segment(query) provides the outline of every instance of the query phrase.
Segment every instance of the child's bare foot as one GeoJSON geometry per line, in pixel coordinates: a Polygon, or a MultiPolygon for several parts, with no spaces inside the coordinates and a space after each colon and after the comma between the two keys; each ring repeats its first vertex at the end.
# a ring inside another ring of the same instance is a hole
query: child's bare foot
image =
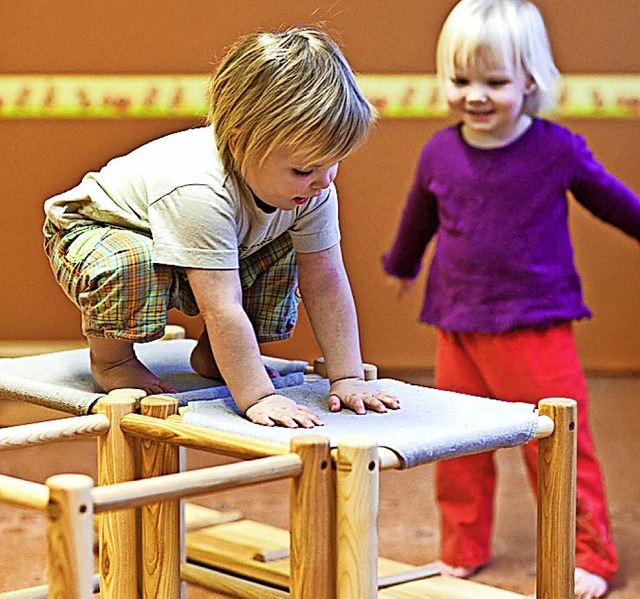
{"type": "Polygon", "coordinates": [[[222,377],[215,361],[210,344],[206,327],[201,334],[190,356],[190,364],[193,370],[198,374],[204,377],[223,381],[222,377]]]}
{"type": "Polygon", "coordinates": [[[132,344],[123,340],[88,337],[91,360],[91,371],[98,385],[106,392],[121,388],[131,388],[142,389],[149,395],[167,393],[176,393],[177,391],[172,385],[158,378],[141,363],[136,356],[132,344]]]}
{"type": "Polygon", "coordinates": [[[453,566],[441,561],[437,563],[440,570],[440,574],[444,576],[448,576],[465,579],[471,576],[480,570],[482,566],[478,567],[473,567],[453,566]]]}
{"type": "Polygon", "coordinates": [[[609,585],[606,580],[605,580],[599,576],[580,568],[575,568],[575,596],[579,599],[594,599],[602,597],[606,595],[609,589],[609,585]]]}
{"type": "MultiPolygon", "coordinates": [[[[204,377],[225,382],[216,364],[211,348],[207,332],[205,328],[198,340],[196,345],[192,351],[190,358],[190,364],[193,370],[198,374],[204,377]]],[[[266,372],[270,378],[276,378],[281,375],[277,370],[265,365],[266,372]]]]}

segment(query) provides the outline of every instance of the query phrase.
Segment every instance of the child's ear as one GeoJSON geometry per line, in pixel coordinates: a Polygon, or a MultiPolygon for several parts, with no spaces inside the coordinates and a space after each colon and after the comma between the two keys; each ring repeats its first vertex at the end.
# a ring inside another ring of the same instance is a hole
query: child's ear
{"type": "Polygon", "coordinates": [[[230,134],[228,143],[229,145],[229,149],[234,159],[237,161],[241,159],[242,151],[240,147],[240,131],[237,129],[233,129],[230,134]]]}
{"type": "Polygon", "coordinates": [[[528,95],[534,93],[538,88],[537,84],[533,78],[529,74],[527,77],[527,82],[525,87],[525,91],[526,95],[528,95]]]}

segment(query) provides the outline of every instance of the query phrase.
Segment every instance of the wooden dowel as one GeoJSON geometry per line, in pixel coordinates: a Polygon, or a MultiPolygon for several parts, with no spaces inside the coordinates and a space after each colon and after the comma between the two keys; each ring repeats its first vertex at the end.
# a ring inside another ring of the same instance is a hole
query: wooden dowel
{"type": "MultiPolygon", "coordinates": [[[[402,461],[398,455],[393,451],[385,447],[378,447],[379,466],[380,470],[394,469],[398,469],[402,468],[402,461]]],[[[336,463],[337,457],[337,449],[332,449],[331,452],[332,458],[336,463]]]]}
{"type": "Polygon", "coordinates": [[[243,518],[242,513],[237,510],[218,511],[195,504],[191,503],[185,503],[185,528],[186,532],[194,531],[213,526],[237,521],[243,518]]]}
{"type": "Polygon", "coordinates": [[[93,508],[91,491],[93,487],[93,480],[88,476],[76,474],[55,475],[46,480],[46,484],[49,489],[48,524],[48,561],[49,595],[50,599],[91,599],[93,595],[93,565],[92,561],[93,531],[93,508]]]}
{"type": "Polygon", "coordinates": [[[17,506],[30,508],[41,511],[46,511],[49,499],[49,490],[45,485],[4,475],[0,475],[0,500],[17,506]]]}
{"type": "Polygon", "coordinates": [[[188,582],[226,595],[248,599],[286,599],[291,596],[288,592],[242,578],[190,563],[184,563],[181,567],[181,577],[188,582]]]}
{"type": "Polygon", "coordinates": [[[186,332],[185,328],[180,325],[175,325],[169,324],[165,326],[165,331],[163,335],[160,340],[163,341],[179,339],[186,339],[186,332]]]}
{"type": "MultiPolygon", "coordinates": [[[[312,372],[324,378],[327,378],[327,370],[325,361],[325,357],[320,357],[314,360],[313,368],[312,372]]],[[[378,377],[378,370],[376,366],[372,364],[367,363],[363,363],[364,376],[364,380],[368,381],[372,380],[376,380],[378,377]]]]}
{"type": "Polygon", "coordinates": [[[336,471],[337,521],[337,597],[356,597],[360,599],[373,599],[377,597],[378,537],[377,523],[379,506],[379,459],[375,440],[359,437],[350,437],[341,440],[338,444],[336,471]]]}
{"type": "Polygon", "coordinates": [[[534,436],[539,439],[547,437],[553,434],[555,426],[553,419],[546,415],[539,415],[538,418],[537,430],[534,436]]]}
{"type": "Polygon", "coordinates": [[[66,418],[9,427],[0,429],[0,451],[72,440],[81,438],[98,436],[106,432],[109,428],[109,421],[104,415],[89,415],[83,416],[66,418]]]}
{"type": "Polygon", "coordinates": [[[291,554],[289,546],[284,546],[278,549],[266,550],[261,550],[254,554],[253,557],[254,560],[264,563],[268,563],[285,559],[289,558],[291,554]]]}
{"type": "Polygon", "coordinates": [[[144,390],[140,389],[132,388],[119,388],[113,390],[108,394],[110,398],[119,397],[127,399],[132,399],[136,401],[136,408],[138,407],[139,401],[147,396],[147,394],[144,390]]]}
{"type": "Polygon", "coordinates": [[[397,469],[402,467],[402,462],[398,455],[393,451],[385,447],[378,447],[378,451],[379,465],[381,470],[392,469],[397,469]]]}
{"type": "Polygon", "coordinates": [[[303,466],[302,475],[292,479],[290,489],[290,594],[293,599],[303,599],[313,597],[328,599],[335,599],[335,547],[335,489],[331,465],[330,446],[327,438],[317,435],[311,435],[291,439],[291,450],[301,457],[303,466]]]}
{"type": "Polygon", "coordinates": [[[379,577],[378,584],[378,588],[382,589],[409,582],[439,575],[440,573],[440,566],[437,562],[413,568],[394,574],[379,577]]]}
{"type": "Polygon", "coordinates": [[[178,497],[190,497],[217,490],[281,479],[300,475],[302,468],[301,460],[297,455],[290,454],[282,456],[273,456],[249,461],[223,465],[143,480],[120,483],[104,487],[96,487],[93,492],[95,513],[100,513],[108,511],[124,509],[143,505],[148,502],[166,500],[178,497]]]}
{"type": "Polygon", "coordinates": [[[574,599],[576,500],[577,403],[573,400],[562,398],[549,398],[539,402],[540,413],[551,418],[555,425],[553,434],[538,441],[538,525],[536,598],[541,599],[574,599]]]}
{"type": "MultiPolygon", "coordinates": [[[[138,520],[135,509],[116,513],[103,514],[98,518],[99,538],[99,556],[101,580],[101,595],[102,599],[139,598],[139,592],[140,552],[138,520]]],[[[135,480],[137,476],[137,441],[124,435],[120,427],[121,418],[135,410],[137,401],[137,395],[134,390],[130,396],[119,390],[99,400],[95,408],[97,412],[106,416],[111,424],[108,433],[98,438],[98,485],[110,485],[135,480]]]]}
{"type": "MultiPolygon", "coordinates": [[[[142,531],[142,593],[144,599],[155,599],[159,597],[180,597],[180,575],[181,521],[179,497],[171,500],[145,504],[141,509],[142,531]]],[[[141,442],[141,477],[145,479],[179,472],[180,463],[179,456],[180,448],[163,443],[146,439],[141,442]]],[[[177,412],[178,403],[175,398],[156,396],[141,399],[141,414],[156,419],[163,419],[177,412]]]]}
{"type": "Polygon", "coordinates": [[[179,416],[171,416],[165,420],[156,419],[141,415],[132,414],[125,417],[121,423],[122,430],[131,436],[159,441],[188,448],[198,449],[235,457],[252,459],[258,457],[288,454],[289,450],[288,446],[259,440],[184,424],[179,416]]]}

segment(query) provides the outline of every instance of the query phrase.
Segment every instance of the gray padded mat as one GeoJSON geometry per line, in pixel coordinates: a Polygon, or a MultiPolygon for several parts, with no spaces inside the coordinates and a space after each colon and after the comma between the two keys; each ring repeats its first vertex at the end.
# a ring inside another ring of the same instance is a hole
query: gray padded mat
{"type": "MultiPolygon", "coordinates": [[[[29,402],[76,415],[87,414],[98,399],[104,395],[94,381],[90,373],[88,348],[26,357],[0,359],[0,397],[29,402]]],[[[190,339],[151,342],[153,343],[135,345],[137,356],[150,370],[175,386],[181,393],[175,394],[181,406],[187,405],[188,401],[230,397],[228,388],[220,383],[196,374],[189,365],[189,356],[196,342],[190,339]]],[[[302,361],[294,361],[268,357],[263,357],[264,362],[279,371],[282,376],[272,380],[277,388],[302,384],[304,377],[304,371],[308,364],[302,361]]]]}
{"type": "Polygon", "coordinates": [[[375,439],[379,445],[394,450],[406,468],[441,459],[505,447],[521,445],[534,437],[537,427],[537,412],[532,404],[507,402],[437,390],[392,379],[382,379],[367,382],[375,390],[385,390],[393,393],[401,400],[401,409],[380,413],[370,412],[365,415],[358,415],[348,409],[334,414],[327,409],[329,386],[327,379],[300,386],[282,389],[281,393],[314,410],[324,422],[324,426],[311,429],[288,429],[280,427],[266,427],[252,423],[238,413],[234,403],[227,399],[214,402],[190,402],[183,419],[185,423],[277,443],[288,445],[292,437],[307,434],[320,434],[329,438],[332,446],[336,446],[340,438],[352,435],[363,435],[375,439]]]}

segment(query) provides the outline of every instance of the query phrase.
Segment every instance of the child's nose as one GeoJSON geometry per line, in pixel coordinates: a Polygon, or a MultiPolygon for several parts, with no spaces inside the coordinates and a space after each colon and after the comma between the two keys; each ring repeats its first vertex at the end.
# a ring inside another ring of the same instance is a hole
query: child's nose
{"type": "Polygon", "coordinates": [[[470,85],[467,91],[467,101],[474,101],[478,102],[485,101],[487,97],[486,91],[483,85],[476,84],[474,85],[470,85]]]}
{"type": "Polygon", "coordinates": [[[326,170],[319,173],[317,178],[314,182],[313,187],[315,189],[326,189],[333,181],[337,173],[338,165],[336,164],[326,170]]]}

